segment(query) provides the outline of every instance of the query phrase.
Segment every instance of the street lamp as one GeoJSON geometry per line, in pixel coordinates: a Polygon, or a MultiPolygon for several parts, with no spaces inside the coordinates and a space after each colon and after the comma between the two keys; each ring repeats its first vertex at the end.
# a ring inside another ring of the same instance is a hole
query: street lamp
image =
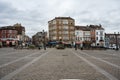
{"type": "Polygon", "coordinates": [[[44,29],[42,33],[43,33],[43,42],[44,50],[46,50],[46,46],[45,39],[45,34],[44,29]]]}
{"type": "Polygon", "coordinates": [[[119,50],[118,45],[118,39],[119,31],[118,34],[114,32],[116,43],[116,50],[119,50]]]}

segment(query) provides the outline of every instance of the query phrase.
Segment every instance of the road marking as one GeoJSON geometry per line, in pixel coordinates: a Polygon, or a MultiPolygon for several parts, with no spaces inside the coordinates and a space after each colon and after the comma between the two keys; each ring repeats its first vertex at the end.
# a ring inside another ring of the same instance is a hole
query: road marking
{"type": "Polygon", "coordinates": [[[9,80],[14,76],[29,66],[40,59],[41,58],[47,54],[49,53],[47,52],[43,54],[33,60],[20,68],[16,70],[2,78],[0,80],[9,80]]]}
{"type": "Polygon", "coordinates": [[[0,68],[4,67],[10,64],[14,63],[23,59],[34,55],[40,53],[38,52],[34,53],[33,53],[24,57],[22,57],[13,61],[0,65],[0,68]]]}
{"type": "Polygon", "coordinates": [[[119,69],[120,69],[120,66],[117,65],[109,62],[97,57],[92,56],[84,52],[80,51],[80,53],[86,55],[90,57],[98,60],[106,63],[119,69]]]}
{"type": "MultiPolygon", "coordinates": [[[[111,53],[111,51],[104,51],[104,53],[100,53],[106,55],[111,55],[116,57],[120,57],[119,54],[120,53],[111,53]]],[[[98,50],[94,52],[100,52],[98,50]]],[[[115,50],[114,52],[116,52],[115,50]]]]}
{"type": "Polygon", "coordinates": [[[101,68],[89,61],[83,57],[74,52],[71,52],[81,59],[91,66],[99,72],[104,75],[110,80],[118,80],[118,79],[107,72],[101,68]]]}
{"type": "MultiPolygon", "coordinates": [[[[16,52],[12,52],[5,54],[1,54],[0,57],[13,54],[18,53],[17,50],[16,52]]],[[[23,51],[26,52],[28,51],[23,51]]],[[[20,50],[20,52],[21,52],[21,51],[20,50]]]]}
{"type": "Polygon", "coordinates": [[[18,53],[16,52],[10,52],[12,53],[2,54],[1,53],[0,57],[8,55],[18,53]]]}
{"type": "MultiPolygon", "coordinates": [[[[112,51],[107,51],[106,54],[108,55],[112,55],[118,57],[120,57],[120,54],[118,53],[109,53],[112,51]]],[[[116,51],[115,50],[115,52],[116,52],[116,51]]]]}

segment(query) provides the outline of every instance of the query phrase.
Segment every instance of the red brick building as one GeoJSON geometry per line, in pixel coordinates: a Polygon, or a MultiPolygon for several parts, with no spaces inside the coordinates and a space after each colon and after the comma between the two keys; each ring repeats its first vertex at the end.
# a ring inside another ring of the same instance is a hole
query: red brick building
{"type": "Polygon", "coordinates": [[[14,46],[16,41],[17,41],[17,35],[18,31],[15,29],[11,27],[13,26],[6,26],[4,27],[0,27],[0,41],[2,44],[2,46],[14,46]]]}

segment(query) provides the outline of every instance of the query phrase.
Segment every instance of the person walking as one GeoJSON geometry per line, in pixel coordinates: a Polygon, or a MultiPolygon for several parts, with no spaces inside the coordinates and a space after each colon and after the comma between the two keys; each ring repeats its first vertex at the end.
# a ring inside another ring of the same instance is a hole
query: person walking
{"type": "Polygon", "coordinates": [[[77,50],[77,44],[75,42],[75,50],[77,50]]]}

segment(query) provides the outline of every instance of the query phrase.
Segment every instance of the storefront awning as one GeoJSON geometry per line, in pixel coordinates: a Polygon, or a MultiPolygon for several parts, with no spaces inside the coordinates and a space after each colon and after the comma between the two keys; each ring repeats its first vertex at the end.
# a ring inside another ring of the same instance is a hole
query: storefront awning
{"type": "Polygon", "coordinates": [[[78,41],[80,42],[76,42],[76,44],[81,44],[83,42],[78,41]]]}

